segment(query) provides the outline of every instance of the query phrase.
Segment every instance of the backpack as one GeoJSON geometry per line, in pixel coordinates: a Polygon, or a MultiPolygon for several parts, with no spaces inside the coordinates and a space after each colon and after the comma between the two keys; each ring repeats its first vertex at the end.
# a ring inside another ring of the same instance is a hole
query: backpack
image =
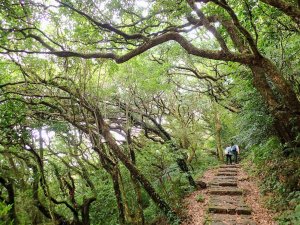
{"type": "Polygon", "coordinates": [[[231,151],[237,151],[236,145],[234,145],[231,147],[231,151]]]}

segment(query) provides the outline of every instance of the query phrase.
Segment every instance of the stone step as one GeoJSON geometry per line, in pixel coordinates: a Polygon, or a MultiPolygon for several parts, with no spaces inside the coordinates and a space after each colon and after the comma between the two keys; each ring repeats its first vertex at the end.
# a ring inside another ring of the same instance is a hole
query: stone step
{"type": "Polygon", "coordinates": [[[208,184],[212,185],[225,186],[237,186],[237,179],[236,177],[226,176],[217,176],[208,184]]]}
{"type": "Polygon", "coordinates": [[[219,168],[218,173],[238,173],[238,170],[232,170],[224,169],[220,169],[219,168]]]}
{"type": "Polygon", "coordinates": [[[216,179],[226,179],[237,180],[237,177],[235,176],[228,176],[218,175],[217,177],[217,175],[213,178],[216,179]]]}
{"type": "Polygon", "coordinates": [[[205,224],[214,225],[255,225],[257,224],[253,221],[251,216],[249,215],[238,215],[220,214],[211,214],[209,217],[209,222],[205,224]]]}
{"type": "Polygon", "coordinates": [[[243,198],[242,196],[212,196],[210,200],[209,209],[208,207],[209,212],[213,213],[226,214],[237,214],[250,215],[251,213],[251,209],[244,203],[243,198]]]}
{"type": "Polygon", "coordinates": [[[209,193],[213,195],[242,195],[243,193],[244,192],[240,189],[236,187],[227,187],[217,186],[213,186],[209,189],[209,193]]]}
{"type": "Polygon", "coordinates": [[[237,185],[237,181],[233,181],[227,180],[229,181],[223,180],[215,180],[211,182],[210,181],[209,185],[214,186],[231,186],[236,187],[237,185]]]}
{"type": "Polygon", "coordinates": [[[218,176],[237,176],[237,173],[235,172],[219,172],[215,175],[218,176]]]}
{"type": "Polygon", "coordinates": [[[226,207],[211,205],[208,210],[209,210],[210,213],[227,214],[236,215],[234,214],[243,215],[251,215],[252,210],[248,207],[226,207]]]}
{"type": "Polygon", "coordinates": [[[230,168],[226,169],[222,168],[217,171],[219,172],[225,172],[223,173],[229,172],[233,172],[237,173],[238,171],[238,169],[234,169],[230,168]]]}
{"type": "Polygon", "coordinates": [[[234,164],[230,165],[221,165],[220,168],[237,168],[241,167],[237,164],[234,164]]]}

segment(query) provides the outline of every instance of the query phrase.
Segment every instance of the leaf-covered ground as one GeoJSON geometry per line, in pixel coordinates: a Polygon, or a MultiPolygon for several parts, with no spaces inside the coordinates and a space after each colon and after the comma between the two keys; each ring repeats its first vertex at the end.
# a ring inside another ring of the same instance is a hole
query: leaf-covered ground
{"type": "MultiPolygon", "coordinates": [[[[190,224],[197,225],[203,225],[205,221],[206,210],[209,200],[209,198],[208,189],[202,189],[204,190],[199,190],[192,193],[184,199],[184,204],[186,208],[186,219],[183,223],[183,225],[192,225],[190,224]],[[199,196],[203,196],[204,201],[199,201],[199,196]]],[[[215,172],[216,173],[217,169],[212,169],[207,171],[206,171],[201,179],[207,183],[209,183],[214,177],[215,172]]]]}

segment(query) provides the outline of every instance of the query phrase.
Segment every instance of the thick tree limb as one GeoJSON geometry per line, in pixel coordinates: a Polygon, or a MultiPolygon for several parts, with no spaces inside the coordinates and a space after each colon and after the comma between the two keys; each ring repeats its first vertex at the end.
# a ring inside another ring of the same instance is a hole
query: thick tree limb
{"type": "MultiPolygon", "coordinates": [[[[118,63],[123,63],[138,55],[139,55],[154,47],[166,42],[170,41],[174,41],[181,45],[189,54],[205,58],[217,60],[230,61],[237,62],[248,65],[255,63],[255,57],[250,54],[244,54],[210,50],[200,49],[191,44],[186,38],[179,34],[175,32],[169,32],[149,40],[147,42],[133,50],[121,56],[119,56],[114,53],[102,53],[98,52],[94,53],[82,53],[70,51],[53,51],[52,48],[48,49],[48,45],[44,45],[49,51],[33,51],[23,50],[9,49],[5,47],[1,46],[0,47],[7,51],[2,53],[6,54],[10,52],[22,53],[33,54],[46,54],[55,55],[59,57],[76,57],[88,59],[95,58],[111,59],[118,63]]],[[[39,43],[43,45],[43,41],[39,43]]]]}
{"type": "Polygon", "coordinates": [[[290,4],[286,1],[278,0],[259,0],[278,9],[293,19],[295,22],[299,24],[300,22],[300,10],[299,6],[294,5],[290,4]]]}
{"type": "Polygon", "coordinates": [[[226,10],[227,12],[231,17],[233,21],[233,23],[236,27],[245,37],[248,42],[251,49],[253,53],[256,57],[261,57],[261,55],[258,49],[255,41],[251,35],[248,30],[244,29],[246,28],[242,26],[236,14],[232,8],[230,7],[226,1],[226,0],[219,1],[217,0],[210,0],[213,2],[226,10]]]}

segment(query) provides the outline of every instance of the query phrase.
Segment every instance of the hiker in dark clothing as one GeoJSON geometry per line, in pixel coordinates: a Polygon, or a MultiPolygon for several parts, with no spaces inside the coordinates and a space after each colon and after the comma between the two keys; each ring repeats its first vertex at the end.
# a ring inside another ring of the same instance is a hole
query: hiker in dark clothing
{"type": "Polygon", "coordinates": [[[235,143],[231,143],[231,151],[234,158],[234,161],[237,165],[238,161],[239,147],[240,146],[233,144],[235,143]]]}

